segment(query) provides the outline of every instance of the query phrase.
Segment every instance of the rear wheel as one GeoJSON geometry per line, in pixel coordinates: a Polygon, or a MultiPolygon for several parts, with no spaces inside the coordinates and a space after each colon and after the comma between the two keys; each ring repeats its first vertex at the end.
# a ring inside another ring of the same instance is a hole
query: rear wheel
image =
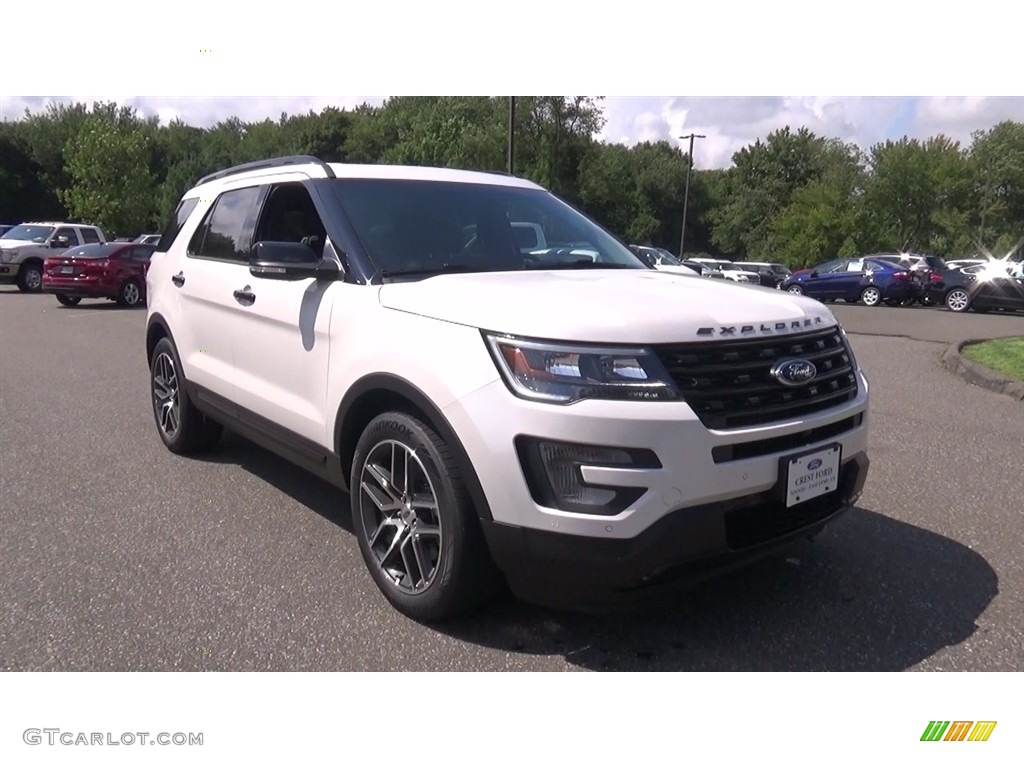
{"type": "Polygon", "coordinates": [[[350,497],[354,528],[363,558],[378,588],[395,608],[414,620],[430,622],[448,619],[473,609],[492,595],[498,581],[458,464],[449,446],[427,423],[402,412],[389,412],[375,417],[365,429],[356,446],[351,472],[350,497]]]}
{"type": "Polygon", "coordinates": [[[867,306],[877,306],[880,302],[882,298],[881,292],[876,286],[869,286],[864,288],[860,295],[861,301],[867,306]]]}
{"type": "Polygon", "coordinates": [[[946,294],[945,300],[946,308],[953,312],[964,312],[969,308],[970,302],[970,297],[966,290],[959,288],[954,288],[946,294]]]}
{"type": "Polygon", "coordinates": [[[40,264],[34,262],[23,265],[19,272],[17,282],[17,287],[23,292],[35,293],[41,291],[42,281],[42,268],[40,264]]]}
{"type": "Polygon", "coordinates": [[[197,410],[188,395],[179,359],[173,343],[167,338],[163,338],[156,344],[151,360],[151,386],[154,414],[159,436],[164,444],[172,453],[185,455],[209,450],[216,444],[222,432],[222,426],[206,417],[197,410]]]}
{"type": "Polygon", "coordinates": [[[81,301],[81,297],[73,297],[62,294],[57,294],[56,297],[59,303],[65,306],[76,306],[81,301]]]}

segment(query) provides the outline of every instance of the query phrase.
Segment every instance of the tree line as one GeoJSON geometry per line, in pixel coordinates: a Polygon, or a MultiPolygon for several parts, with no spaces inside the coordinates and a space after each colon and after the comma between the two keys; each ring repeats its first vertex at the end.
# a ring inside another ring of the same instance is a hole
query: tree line
{"type": "MultiPolygon", "coordinates": [[[[249,123],[232,116],[207,129],[142,117],[134,108],[109,102],[50,104],[45,110],[0,123],[0,218],[4,223],[67,218],[99,224],[110,238],[160,230],[182,194],[202,175],[233,165],[277,155],[310,154],[332,162],[413,164],[499,171],[507,168],[508,99],[504,97],[392,97],[379,106],[364,105],[349,111],[335,108],[249,123]]],[[[692,169],[685,239],[688,255],[705,254],[736,259],[780,261],[794,267],[870,252],[904,250],[956,257],[987,250],[1002,256],[1024,240],[1024,122],[1006,121],[974,134],[968,147],[941,135],[924,140],[906,138],[881,142],[866,149],[796,127],[777,130],[734,153],[730,169],[692,169]]],[[[601,97],[516,97],[515,172],[553,190],[627,242],[650,244],[678,252],[688,154],[666,141],[642,143],[629,147],[592,138],[605,125],[601,97]]]]}

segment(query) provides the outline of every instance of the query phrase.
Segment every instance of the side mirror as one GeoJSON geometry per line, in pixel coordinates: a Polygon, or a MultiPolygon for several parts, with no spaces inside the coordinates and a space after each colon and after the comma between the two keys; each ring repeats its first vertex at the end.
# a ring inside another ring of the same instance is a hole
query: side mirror
{"type": "Polygon", "coordinates": [[[298,280],[312,277],[321,280],[338,280],[342,274],[335,263],[318,257],[309,245],[304,243],[269,241],[261,241],[254,244],[252,255],[249,261],[249,271],[253,276],[266,279],[287,280],[298,280]]]}
{"type": "Polygon", "coordinates": [[[810,277],[819,277],[820,273],[816,270],[815,270],[810,273],[810,277]]]}
{"type": "Polygon", "coordinates": [[[65,236],[59,236],[52,239],[50,243],[51,248],[55,248],[67,249],[69,246],[69,239],[65,236]]]}

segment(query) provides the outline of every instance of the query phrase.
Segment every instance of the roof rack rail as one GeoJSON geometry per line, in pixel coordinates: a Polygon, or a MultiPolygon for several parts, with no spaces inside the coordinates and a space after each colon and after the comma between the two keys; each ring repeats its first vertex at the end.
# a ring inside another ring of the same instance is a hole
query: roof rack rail
{"type": "Polygon", "coordinates": [[[292,156],[284,156],[246,163],[231,167],[202,177],[194,186],[199,186],[212,181],[245,172],[292,165],[316,164],[323,168],[329,178],[336,178],[335,174],[328,164],[316,157],[305,155],[296,155],[292,156]]]}

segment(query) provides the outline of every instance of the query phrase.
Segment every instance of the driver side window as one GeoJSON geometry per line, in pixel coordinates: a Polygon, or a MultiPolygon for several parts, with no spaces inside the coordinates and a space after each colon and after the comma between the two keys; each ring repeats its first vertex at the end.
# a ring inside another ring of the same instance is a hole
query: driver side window
{"type": "Polygon", "coordinates": [[[309,194],[300,182],[280,184],[272,187],[260,215],[256,228],[253,242],[265,241],[299,243],[304,243],[312,249],[318,258],[322,258],[326,239],[326,230],[309,194]]]}

